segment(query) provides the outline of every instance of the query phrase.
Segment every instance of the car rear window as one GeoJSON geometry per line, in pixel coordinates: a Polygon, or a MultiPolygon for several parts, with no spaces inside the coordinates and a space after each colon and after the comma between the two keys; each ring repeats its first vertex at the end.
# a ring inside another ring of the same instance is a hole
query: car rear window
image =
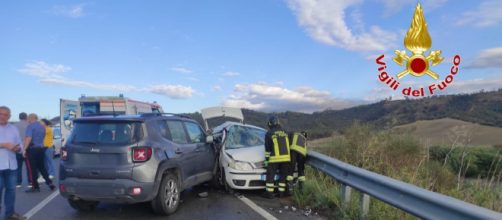
{"type": "Polygon", "coordinates": [[[140,122],[128,122],[106,121],[80,121],[75,124],[71,133],[70,142],[74,144],[95,144],[118,145],[123,145],[132,144],[138,142],[143,137],[142,127],[140,122]]]}

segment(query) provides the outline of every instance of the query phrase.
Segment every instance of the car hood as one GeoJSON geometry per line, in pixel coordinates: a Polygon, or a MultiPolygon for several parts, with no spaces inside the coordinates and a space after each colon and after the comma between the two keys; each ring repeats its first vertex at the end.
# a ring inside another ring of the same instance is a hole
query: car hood
{"type": "Polygon", "coordinates": [[[228,154],[235,160],[239,161],[250,162],[254,163],[264,161],[265,157],[265,150],[263,145],[259,146],[249,147],[244,148],[234,149],[227,149],[226,152],[228,154]]]}

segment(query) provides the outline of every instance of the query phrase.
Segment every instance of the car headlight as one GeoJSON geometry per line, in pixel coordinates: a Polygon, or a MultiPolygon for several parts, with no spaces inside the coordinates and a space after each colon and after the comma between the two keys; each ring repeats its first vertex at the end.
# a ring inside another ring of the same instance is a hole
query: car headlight
{"type": "Polygon", "coordinates": [[[236,170],[246,171],[250,171],[254,169],[253,168],[250,163],[246,162],[238,161],[232,161],[230,162],[229,163],[229,167],[236,170]]]}

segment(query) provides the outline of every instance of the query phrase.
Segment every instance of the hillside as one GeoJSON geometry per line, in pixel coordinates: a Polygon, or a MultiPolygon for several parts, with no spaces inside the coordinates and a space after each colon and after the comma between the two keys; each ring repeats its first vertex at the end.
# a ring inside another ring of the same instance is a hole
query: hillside
{"type": "Polygon", "coordinates": [[[401,133],[402,132],[411,134],[421,141],[428,143],[429,146],[434,145],[450,145],[455,142],[460,145],[465,144],[476,146],[483,145],[489,145],[489,146],[497,144],[502,145],[502,128],[482,125],[448,118],[443,119],[429,120],[423,120],[404,125],[397,126],[392,129],[392,131],[401,133]]]}
{"type": "MultiPolygon", "coordinates": [[[[436,96],[419,99],[395,100],[393,101],[387,100],[372,104],[358,106],[341,110],[330,110],[309,114],[294,112],[290,112],[276,113],[287,130],[306,130],[310,132],[314,138],[325,137],[329,136],[334,132],[342,132],[343,134],[344,129],[356,122],[367,123],[379,129],[389,129],[393,127],[410,123],[421,120],[430,120],[448,118],[485,125],[498,127],[502,127],[502,88],[497,91],[456,95],[436,96]]],[[[250,110],[242,110],[247,123],[265,127],[267,118],[269,114],[250,110]]],[[[201,117],[199,113],[186,114],[200,121],[201,117]]]]}

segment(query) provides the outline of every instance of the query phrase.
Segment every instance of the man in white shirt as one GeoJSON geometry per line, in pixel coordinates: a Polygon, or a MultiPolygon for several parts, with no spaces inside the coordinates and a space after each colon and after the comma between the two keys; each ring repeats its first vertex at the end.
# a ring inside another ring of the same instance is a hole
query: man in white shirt
{"type": "Polygon", "coordinates": [[[5,215],[5,220],[24,220],[26,218],[16,213],[14,209],[17,177],[17,165],[16,152],[22,152],[23,146],[18,130],[15,126],[8,123],[10,116],[10,109],[5,106],[0,106],[0,205],[3,198],[4,187],[5,189],[5,201],[4,203],[6,208],[5,215]]]}

